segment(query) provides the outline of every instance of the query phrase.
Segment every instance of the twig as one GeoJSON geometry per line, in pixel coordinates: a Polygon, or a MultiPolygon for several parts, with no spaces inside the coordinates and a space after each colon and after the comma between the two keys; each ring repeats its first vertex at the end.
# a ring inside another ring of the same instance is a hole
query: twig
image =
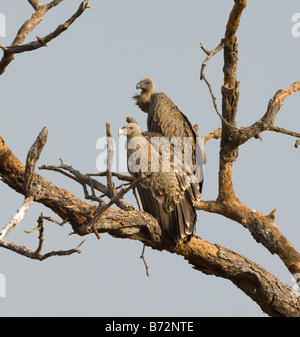
{"type": "Polygon", "coordinates": [[[91,180],[90,184],[92,193],[92,195],[89,194],[87,190],[87,186],[86,184],[82,184],[85,197],[88,200],[92,200],[97,202],[101,205],[99,206],[104,206],[105,204],[105,203],[102,198],[102,196],[98,197],[95,194],[95,190],[93,186],[92,179],[89,180],[91,180]]]}
{"type": "Polygon", "coordinates": [[[300,133],[295,132],[287,130],[286,129],[274,126],[268,128],[269,131],[272,131],[288,135],[290,136],[299,138],[300,137],[300,133]]]}
{"type": "Polygon", "coordinates": [[[39,237],[39,244],[37,249],[35,253],[40,256],[43,244],[44,238],[44,230],[43,219],[43,215],[42,215],[38,218],[37,223],[38,221],[39,237]]]}
{"type": "Polygon", "coordinates": [[[8,242],[4,240],[0,241],[0,247],[8,249],[14,252],[32,259],[42,261],[50,257],[55,256],[65,256],[70,255],[76,253],[81,253],[80,249],[81,245],[86,241],[84,239],[76,248],[64,251],[63,250],[57,251],[52,251],[43,255],[40,255],[36,253],[36,251],[31,250],[26,247],[17,245],[16,244],[12,242],[8,242]]]}
{"type": "Polygon", "coordinates": [[[145,259],[144,252],[145,254],[145,247],[146,247],[144,243],[143,246],[142,255],[139,257],[143,260],[146,270],[146,274],[149,278],[150,275],[149,274],[149,267],[145,259]]]}
{"type": "MultiPolygon", "coordinates": [[[[41,170],[44,169],[58,172],[74,180],[79,183],[83,186],[87,185],[99,191],[105,195],[110,198],[114,197],[109,192],[107,187],[103,184],[95,179],[91,179],[92,174],[88,174],[84,175],[74,168],[66,163],[61,159],[60,160],[62,164],[58,166],[54,165],[44,165],[38,168],[41,170]],[[69,171],[72,175],[65,172],[63,170],[69,171]]],[[[125,210],[130,210],[135,208],[129,203],[122,198],[117,201],[117,206],[125,210]]],[[[106,177],[106,172],[102,175],[106,177]]]]}
{"type": "Polygon", "coordinates": [[[66,221],[60,222],[54,218],[45,216],[42,212],[37,221],[38,225],[37,227],[33,229],[28,231],[24,231],[25,233],[30,234],[38,230],[39,230],[39,234],[38,238],[39,242],[38,246],[35,252],[30,251],[28,248],[16,245],[16,244],[7,242],[2,246],[12,250],[22,255],[24,255],[33,259],[43,260],[48,257],[57,255],[60,256],[65,255],[69,255],[75,252],[80,253],[79,247],[83,244],[84,241],[78,246],[74,249],[66,251],[51,252],[44,255],[41,253],[43,245],[44,239],[44,220],[47,220],[53,222],[62,226],[66,221]]]}
{"type": "Polygon", "coordinates": [[[44,37],[38,37],[36,40],[23,45],[21,45],[29,34],[31,32],[38,26],[48,11],[63,1],[61,0],[54,0],[47,4],[43,5],[37,0],[28,0],[31,6],[35,9],[35,13],[33,14],[31,18],[26,21],[19,30],[13,42],[10,46],[5,47],[4,54],[0,62],[0,75],[2,75],[7,67],[14,59],[14,54],[21,53],[38,49],[47,45],[47,43],[51,41],[67,30],[72,23],[88,8],[90,8],[89,1],[85,0],[81,3],[78,9],[72,17],[64,23],[60,25],[51,33],[44,37]]]}
{"type": "MultiPolygon", "coordinates": [[[[282,105],[287,97],[300,91],[300,81],[293,83],[289,88],[283,89],[278,90],[270,101],[269,101],[267,110],[263,117],[257,121],[253,124],[246,128],[241,128],[239,134],[236,135],[239,137],[236,144],[240,145],[244,143],[253,137],[259,137],[259,134],[265,131],[272,131],[285,134],[291,136],[295,137],[300,138],[300,133],[292,131],[286,130],[286,129],[274,126],[274,123],[282,105]]],[[[300,145],[300,141],[296,141],[295,146],[296,148],[300,145]]]]}
{"type": "Polygon", "coordinates": [[[115,197],[111,199],[109,203],[108,203],[102,207],[97,211],[92,219],[85,227],[95,229],[92,227],[94,227],[98,220],[104,212],[106,210],[111,206],[114,204],[121,198],[138,184],[144,178],[140,178],[131,183],[130,186],[125,189],[119,191],[115,197]]]}
{"type": "Polygon", "coordinates": [[[46,217],[42,212],[37,221],[39,226],[29,231],[24,231],[27,233],[32,233],[39,229],[39,243],[36,251],[32,251],[26,247],[18,245],[12,242],[5,241],[4,239],[12,229],[14,229],[24,217],[29,208],[33,201],[33,197],[27,198],[22,206],[14,216],[9,224],[4,228],[0,234],[0,247],[2,247],[13,251],[21,255],[28,257],[32,259],[36,259],[41,261],[49,257],[54,256],[59,256],[70,255],[74,253],[80,253],[79,247],[85,242],[83,241],[74,249],[69,250],[65,251],[53,251],[43,255],[41,253],[44,240],[44,231],[43,220],[46,219],[53,222],[57,223],[61,225],[65,222],[60,223],[56,220],[50,217],[46,217]]]}
{"type": "Polygon", "coordinates": [[[225,44],[223,40],[220,43],[214,50],[210,51],[207,49],[205,47],[201,42],[200,44],[201,48],[207,55],[207,56],[203,62],[201,67],[200,76],[200,80],[204,80],[209,90],[211,97],[212,97],[213,105],[217,114],[224,123],[230,127],[237,129],[239,129],[237,127],[231,124],[223,117],[219,111],[215,95],[214,94],[212,87],[210,83],[207,79],[205,75],[204,70],[209,60],[216,54],[224,48],[225,44]]]}
{"type": "MultiPolygon", "coordinates": [[[[42,212],[40,216],[37,221],[39,225],[40,220],[41,221],[46,220],[50,222],[52,222],[60,226],[64,226],[64,224],[69,220],[67,219],[66,219],[61,222],[51,217],[47,216],[45,216],[43,212],[42,212]]],[[[37,227],[31,230],[24,230],[25,233],[30,234],[34,232],[39,229],[40,226],[38,225],[37,227]]]]}
{"type": "Polygon", "coordinates": [[[62,227],[63,225],[64,227],[64,224],[68,222],[68,219],[65,219],[61,222],[51,217],[47,216],[45,216],[42,212],[43,219],[48,220],[46,221],[52,222],[62,227]]]}
{"type": "Polygon", "coordinates": [[[138,205],[138,208],[141,212],[143,210],[140,203],[138,196],[136,192],[136,188],[133,188],[133,193],[138,205]]]}
{"type": "Polygon", "coordinates": [[[200,76],[200,80],[204,79],[203,78],[204,70],[209,60],[216,54],[223,49],[225,45],[223,41],[223,39],[218,46],[213,50],[211,51],[207,50],[203,44],[201,42],[200,45],[201,49],[207,54],[207,56],[205,60],[204,60],[202,64],[200,76]]]}
{"type": "MultiPolygon", "coordinates": [[[[132,182],[135,180],[130,176],[114,172],[111,172],[112,176],[124,181],[132,182]]],[[[107,172],[105,171],[101,172],[95,173],[88,173],[85,175],[90,176],[97,176],[102,177],[107,175],[107,172]]]]}
{"type": "Polygon", "coordinates": [[[106,123],[106,127],[107,147],[107,166],[106,173],[107,181],[107,185],[109,193],[110,195],[110,193],[114,195],[116,194],[116,191],[115,186],[112,180],[112,169],[113,165],[114,147],[114,141],[112,135],[111,127],[109,123],[106,123]]]}
{"type": "Polygon", "coordinates": [[[26,198],[22,206],[18,209],[17,213],[13,216],[10,222],[10,223],[5,226],[0,234],[0,241],[3,241],[5,238],[9,233],[11,231],[17,226],[24,217],[28,210],[31,205],[32,205],[34,199],[31,195],[31,197],[26,198]]]}
{"type": "Polygon", "coordinates": [[[208,140],[213,139],[220,139],[221,137],[222,132],[222,128],[217,128],[219,129],[216,129],[204,137],[204,142],[205,144],[208,140]]]}

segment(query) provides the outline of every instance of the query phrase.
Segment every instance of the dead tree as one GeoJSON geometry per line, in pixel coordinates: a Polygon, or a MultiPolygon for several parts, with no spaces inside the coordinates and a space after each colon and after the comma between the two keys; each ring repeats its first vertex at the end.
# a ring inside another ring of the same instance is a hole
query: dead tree
{"type": "MultiPolygon", "coordinates": [[[[30,258],[42,260],[55,255],[67,255],[80,252],[79,247],[66,251],[54,251],[42,254],[44,220],[52,221],[58,224],[69,223],[74,233],[80,236],[95,233],[99,239],[101,233],[107,233],[115,237],[138,240],[145,245],[157,250],[165,250],[182,256],[196,269],[206,274],[228,279],[260,306],[262,310],[271,316],[300,316],[300,299],[292,288],[284,284],[265,269],[253,261],[229,249],[216,244],[212,244],[195,235],[188,244],[182,244],[178,247],[172,246],[157,222],[152,216],[137,209],[125,200],[124,196],[135,187],[138,182],[127,176],[110,171],[113,155],[113,147],[108,146],[108,156],[107,171],[95,174],[83,174],[64,162],[57,166],[43,165],[40,169],[53,170],[65,175],[83,186],[86,199],[98,201],[98,207],[80,199],[69,192],[54,185],[35,172],[35,167],[40,154],[46,142],[48,130],[44,128],[29,151],[25,165],[15,156],[0,136],[0,174],[2,182],[25,197],[24,203],[9,224],[5,226],[0,234],[0,246],[30,258]],[[37,250],[33,251],[27,248],[5,240],[6,236],[18,225],[33,202],[40,203],[53,211],[62,219],[62,223],[43,214],[38,219],[39,240],[37,250]],[[117,189],[112,181],[113,177],[125,182],[130,186],[117,189]],[[110,202],[104,203],[103,196],[109,197],[110,202]],[[96,192],[101,192],[101,197],[96,197],[96,192]]],[[[224,37],[216,48],[211,51],[200,45],[207,56],[202,65],[201,78],[207,85],[212,98],[213,105],[221,121],[222,127],[206,135],[206,141],[212,138],[220,139],[218,195],[216,200],[198,202],[197,210],[219,214],[240,224],[247,229],[256,241],[261,244],[272,254],[277,254],[292,275],[300,273],[300,255],[289,241],[281,233],[275,222],[275,210],[266,215],[252,209],[241,203],[233,188],[232,179],[232,168],[238,157],[238,148],[252,138],[259,138],[263,131],[274,131],[298,138],[300,133],[289,131],[274,125],[278,113],[286,98],[300,90],[300,82],[296,82],[286,89],[278,90],[268,104],[266,112],[258,121],[247,127],[237,127],[236,116],[238,111],[239,85],[236,76],[238,61],[238,44],[236,35],[243,12],[247,4],[247,0],[235,0],[227,24],[224,37]],[[222,108],[220,113],[212,87],[205,75],[205,68],[212,57],[222,50],[224,54],[224,82],[221,89],[222,97],[222,108]]],[[[27,36],[41,21],[48,11],[60,4],[63,0],[54,0],[44,5],[38,0],[27,0],[34,10],[32,17],[23,24],[11,46],[0,46],[4,53],[0,62],[0,74],[4,73],[6,69],[14,59],[15,54],[31,51],[45,46],[62,33],[89,7],[89,0],[84,0],[69,20],[59,26],[51,33],[43,37],[38,37],[32,42],[22,44],[27,36]]],[[[111,136],[111,128],[107,123],[107,137],[111,136]]],[[[299,139],[294,146],[299,145],[299,139]]]]}

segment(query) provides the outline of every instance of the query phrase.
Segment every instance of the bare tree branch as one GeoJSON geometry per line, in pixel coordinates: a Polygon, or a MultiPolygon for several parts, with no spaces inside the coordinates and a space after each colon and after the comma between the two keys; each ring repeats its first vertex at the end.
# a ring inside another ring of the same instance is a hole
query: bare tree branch
{"type": "Polygon", "coordinates": [[[37,162],[40,156],[41,152],[47,141],[48,132],[48,128],[46,127],[45,126],[38,136],[36,140],[29,151],[27,156],[26,163],[24,179],[25,179],[25,184],[26,196],[30,196],[31,194],[31,190],[33,179],[33,175],[35,168],[37,162]]]}
{"type": "Polygon", "coordinates": [[[18,225],[25,216],[27,212],[32,204],[34,199],[31,195],[30,197],[26,198],[22,206],[18,209],[17,213],[13,216],[11,220],[3,229],[0,234],[0,241],[3,241],[8,234],[18,225]]]}
{"type": "Polygon", "coordinates": [[[97,211],[96,212],[92,220],[85,226],[84,230],[90,231],[89,230],[89,228],[95,228],[95,225],[102,215],[108,208],[114,204],[119,200],[127,193],[137,185],[142,179],[140,178],[131,183],[130,186],[124,189],[122,189],[113,197],[109,203],[103,206],[97,211]]]}
{"type": "Polygon", "coordinates": [[[177,248],[171,245],[166,245],[164,234],[156,221],[149,214],[136,211],[127,211],[109,209],[103,215],[96,225],[98,233],[108,233],[115,237],[132,239],[141,241],[154,249],[160,250],[164,249],[182,256],[196,269],[201,271],[208,275],[212,274],[230,280],[249,296],[267,313],[272,316],[300,316],[300,306],[299,299],[295,296],[291,287],[285,285],[259,265],[239,254],[219,245],[215,245],[203,240],[198,237],[193,237],[188,244],[182,244],[177,248]]]}
{"type": "Polygon", "coordinates": [[[274,96],[269,102],[267,110],[263,117],[259,120],[250,126],[246,128],[241,128],[239,133],[233,134],[233,144],[237,146],[241,145],[247,141],[251,138],[256,136],[265,131],[273,131],[278,132],[289,135],[295,137],[300,137],[300,133],[295,132],[286,130],[282,128],[276,127],[274,125],[275,120],[280,109],[284,102],[287,97],[300,91],[300,81],[293,83],[289,88],[285,89],[278,90],[274,96]]]}
{"type": "Polygon", "coordinates": [[[146,275],[149,277],[150,276],[149,273],[149,266],[146,261],[145,256],[145,249],[146,247],[144,243],[142,253],[140,257],[142,259],[145,266],[146,271],[146,275]]]}
{"type": "Polygon", "coordinates": [[[113,165],[114,149],[114,141],[112,135],[111,127],[109,123],[106,123],[106,127],[107,147],[107,170],[106,168],[107,184],[108,190],[112,195],[116,195],[116,191],[115,186],[112,180],[112,169],[113,165]]]}
{"type": "Polygon", "coordinates": [[[16,244],[12,242],[8,242],[4,240],[0,240],[0,247],[5,248],[14,252],[18,254],[22,255],[31,259],[42,261],[50,257],[57,256],[65,256],[70,255],[76,253],[81,253],[80,249],[79,249],[84,242],[85,240],[80,243],[76,248],[68,250],[52,251],[45,254],[39,254],[39,252],[30,250],[26,247],[17,245],[16,244]]]}
{"type": "Polygon", "coordinates": [[[215,49],[211,51],[207,50],[203,44],[201,42],[200,44],[201,48],[207,55],[206,59],[203,62],[201,67],[200,76],[200,80],[204,80],[209,90],[210,94],[212,98],[213,103],[215,110],[222,121],[227,122],[222,116],[219,111],[215,95],[214,94],[212,87],[210,83],[207,79],[204,72],[205,68],[206,67],[208,62],[213,56],[224,48],[224,44],[222,40],[221,42],[215,49]]]}
{"type": "Polygon", "coordinates": [[[38,0],[28,0],[28,1],[35,10],[39,9],[37,8],[41,6],[42,6],[41,2],[38,0]]]}
{"type": "MultiPolygon", "coordinates": [[[[51,209],[63,219],[67,219],[74,227],[79,226],[83,223],[91,218],[97,206],[92,206],[86,203],[67,191],[59,188],[36,173],[33,173],[33,179],[35,183],[32,187],[31,193],[35,201],[43,204],[51,209]]],[[[2,177],[2,181],[19,193],[25,195],[24,180],[25,166],[14,155],[0,136],[0,176],[2,177]]]]}
{"type": "MultiPolygon", "coordinates": [[[[65,175],[70,178],[79,183],[84,187],[87,185],[88,186],[99,191],[109,198],[115,197],[109,192],[108,187],[103,184],[95,179],[91,179],[91,174],[84,175],[74,168],[61,160],[61,165],[57,166],[53,165],[43,165],[38,169],[43,170],[52,170],[60,173],[65,175]],[[69,171],[71,174],[67,173],[63,171],[69,171]]],[[[121,198],[116,201],[116,205],[122,209],[130,210],[134,208],[132,205],[122,198],[121,198]]],[[[100,176],[106,176],[106,171],[105,173],[100,176]]],[[[96,177],[99,174],[95,174],[96,177]]],[[[114,173],[111,174],[114,175],[114,173]]]]}
{"type": "Polygon", "coordinates": [[[204,137],[204,141],[205,143],[211,139],[219,139],[221,138],[222,130],[223,129],[220,128],[216,129],[204,137]]]}
{"type": "MultiPolygon", "coordinates": [[[[132,177],[128,175],[121,174],[116,172],[111,172],[113,177],[119,178],[117,179],[120,180],[129,182],[133,182],[134,181],[132,177]]],[[[106,171],[102,172],[94,173],[88,173],[85,175],[93,177],[92,176],[102,177],[107,175],[106,171]]]]}
{"type": "Polygon", "coordinates": [[[268,131],[272,131],[280,133],[294,137],[300,138],[298,137],[300,137],[300,133],[294,132],[295,131],[290,131],[280,127],[272,126],[270,127],[268,127],[268,131]]]}
{"type": "Polygon", "coordinates": [[[196,204],[197,209],[212,213],[219,214],[239,223],[244,227],[249,230],[254,239],[265,247],[272,254],[277,254],[292,274],[299,273],[300,271],[300,255],[294,247],[280,231],[278,227],[275,224],[275,210],[268,215],[265,215],[257,211],[251,209],[244,205],[237,199],[235,201],[231,200],[227,203],[221,203],[217,201],[201,201],[196,204]]]}
{"type": "Polygon", "coordinates": [[[72,17],[63,24],[60,25],[51,33],[42,38],[37,36],[37,40],[23,45],[21,45],[24,41],[27,36],[38,26],[48,11],[63,1],[61,0],[55,0],[47,4],[43,5],[38,1],[32,0],[28,0],[35,10],[35,11],[31,18],[25,22],[19,30],[16,37],[11,45],[6,47],[2,46],[1,47],[4,52],[3,56],[0,62],[0,76],[4,73],[7,67],[14,59],[14,54],[22,53],[27,51],[31,51],[47,45],[47,43],[51,41],[57,37],[66,30],[67,30],[72,23],[79,17],[80,17],[87,8],[90,8],[89,0],[84,0],[80,5],[78,9],[72,17]]]}
{"type": "Polygon", "coordinates": [[[52,0],[51,2],[45,5],[47,8],[47,10],[49,10],[54,7],[60,4],[63,0],[52,0]]]}

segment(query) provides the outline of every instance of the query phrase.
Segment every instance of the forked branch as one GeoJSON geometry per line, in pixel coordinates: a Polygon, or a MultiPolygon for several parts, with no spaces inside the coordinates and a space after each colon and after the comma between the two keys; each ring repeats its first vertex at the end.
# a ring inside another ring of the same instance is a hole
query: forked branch
{"type": "Polygon", "coordinates": [[[78,9],[72,16],[72,17],[62,24],[57,27],[53,32],[49,34],[44,37],[40,37],[36,36],[36,40],[22,45],[25,39],[40,23],[43,19],[47,12],[54,7],[60,4],[64,0],[54,0],[47,4],[43,5],[37,0],[28,0],[31,5],[35,10],[31,18],[26,21],[19,30],[14,40],[10,46],[6,46],[0,45],[3,51],[3,55],[0,64],[0,76],[4,73],[7,67],[14,59],[15,54],[21,53],[38,49],[47,45],[51,41],[57,37],[62,33],[69,28],[69,27],[76,19],[80,17],[87,8],[90,8],[89,0],[84,0],[80,5],[78,9]]]}

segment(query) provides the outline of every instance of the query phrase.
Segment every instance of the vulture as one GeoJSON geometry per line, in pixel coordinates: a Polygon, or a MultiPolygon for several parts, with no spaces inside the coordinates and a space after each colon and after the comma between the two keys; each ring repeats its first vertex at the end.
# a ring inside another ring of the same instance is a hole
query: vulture
{"type": "Polygon", "coordinates": [[[197,218],[196,210],[194,204],[197,200],[189,182],[186,178],[187,173],[184,171],[177,172],[174,168],[174,163],[176,163],[176,155],[170,142],[167,138],[158,133],[152,132],[142,132],[140,128],[134,119],[127,118],[127,124],[119,130],[119,136],[126,135],[127,139],[126,145],[127,149],[127,161],[128,171],[134,179],[141,179],[138,184],[137,187],[144,211],[148,212],[157,220],[164,232],[166,232],[176,246],[184,242],[188,242],[193,234],[197,218]],[[169,151],[171,160],[164,160],[167,156],[163,155],[164,151],[169,151]]]}
{"type": "Polygon", "coordinates": [[[136,89],[141,89],[141,94],[133,96],[137,106],[144,112],[148,114],[147,121],[147,125],[148,131],[156,132],[166,137],[176,146],[180,146],[182,151],[182,165],[187,172],[191,183],[195,198],[197,199],[201,196],[203,181],[203,167],[206,162],[206,159],[204,151],[204,142],[203,138],[199,138],[197,132],[197,128],[192,126],[188,119],[171,100],[168,96],[163,93],[155,93],[155,84],[151,78],[145,78],[136,85],[136,89]]]}

